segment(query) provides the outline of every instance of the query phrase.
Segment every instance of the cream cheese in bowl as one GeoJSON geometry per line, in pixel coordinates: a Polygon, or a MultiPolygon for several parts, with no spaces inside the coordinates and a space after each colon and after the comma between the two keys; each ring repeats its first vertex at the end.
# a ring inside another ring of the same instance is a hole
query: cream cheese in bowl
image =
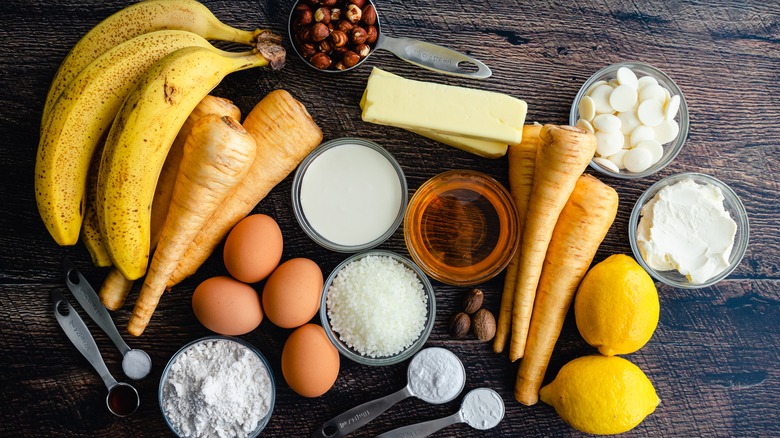
{"type": "Polygon", "coordinates": [[[681,288],[698,288],[712,286],[730,274],[739,264],[746,251],[749,238],[749,223],[745,209],[736,193],[728,186],[716,178],[700,173],[683,173],[664,178],[647,189],[636,202],[629,219],[629,238],[633,254],[641,266],[656,279],[671,286],[681,288]]]}
{"type": "Polygon", "coordinates": [[[720,188],[709,184],[699,185],[692,180],[687,179],[661,189],[641,210],[642,217],[637,228],[637,243],[645,261],[651,268],[662,271],[675,270],[686,276],[691,283],[701,284],[728,268],[730,256],[733,248],[737,225],[723,206],[724,197],[720,188]]]}

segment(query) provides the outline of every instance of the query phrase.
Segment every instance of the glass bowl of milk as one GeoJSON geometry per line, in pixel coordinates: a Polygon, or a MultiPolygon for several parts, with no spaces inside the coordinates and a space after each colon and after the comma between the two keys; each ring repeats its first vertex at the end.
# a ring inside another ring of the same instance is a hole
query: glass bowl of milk
{"type": "Polygon", "coordinates": [[[700,173],[681,173],[664,178],[649,187],[638,199],[630,215],[628,229],[631,248],[638,263],[655,279],[676,288],[691,289],[712,286],[729,275],[740,263],[746,251],[749,238],[749,223],[745,208],[738,196],[729,186],[714,177],[700,173]]]}
{"type": "Polygon", "coordinates": [[[306,157],[296,171],[292,186],[292,200],[295,216],[300,226],[308,236],[322,247],[336,252],[353,253],[376,247],[389,238],[398,228],[403,220],[408,199],[408,188],[403,170],[391,154],[378,144],[361,138],[345,137],[323,143],[306,157]]]}

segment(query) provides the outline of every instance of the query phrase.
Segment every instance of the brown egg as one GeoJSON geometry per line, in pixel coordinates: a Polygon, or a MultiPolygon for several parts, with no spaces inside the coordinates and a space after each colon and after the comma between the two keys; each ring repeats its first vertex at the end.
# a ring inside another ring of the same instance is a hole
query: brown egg
{"type": "Polygon", "coordinates": [[[338,375],[340,364],[340,357],[338,352],[329,340],[322,327],[315,324],[306,324],[293,331],[288,338],[284,346],[281,359],[282,372],[285,380],[292,390],[302,396],[311,398],[320,396],[329,390],[333,385],[338,375]]]}
{"type": "Polygon", "coordinates": [[[266,278],[278,265],[282,255],[283,247],[283,239],[281,231],[276,221],[269,216],[262,214],[255,214],[242,219],[231,231],[226,240],[223,253],[224,262],[228,271],[235,279],[247,283],[256,283],[266,278]]]}
{"type": "Polygon", "coordinates": [[[257,292],[251,286],[226,276],[216,276],[203,281],[195,290],[192,297],[192,307],[198,321],[210,330],[223,335],[235,336],[245,334],[255,329],[262,322],[263,314],[257,292]]]}
{"type": "Polygon", "coordinates": [[[310,321],[319,310],[324,280],[319,266],[311,260],[304,258],[295,258],[282,263],[269,277],[263,289],[262,301],[265,314],[272,323],[283,328],[293,328],[298,327],[310,321]]]}

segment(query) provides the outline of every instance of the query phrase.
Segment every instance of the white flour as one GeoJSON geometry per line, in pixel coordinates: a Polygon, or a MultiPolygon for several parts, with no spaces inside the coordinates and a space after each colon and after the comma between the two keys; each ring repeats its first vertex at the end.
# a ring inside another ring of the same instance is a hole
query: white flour
{"type": "Polygon", "coordinates": [[[249,435],[268,414],[272,395],[272,388],[269,374],[265,366],[255,354],[240,343],[224,339],[204,341],[193,345],[181,354],[171,366],[163,389],[162,400],[163,409],[172,425],[183,437],[239,437],[249,435]]]}
{"type": "Polygon", "coordinates": [[[465,382],[465,371],[459,359],[451,351],[441,348],[433,347],[422,350],[416,354],[409,366],[409,382],[413,393],[419,398],[425,401],[442,403],[451,400],[459,394],[465,382]]]}

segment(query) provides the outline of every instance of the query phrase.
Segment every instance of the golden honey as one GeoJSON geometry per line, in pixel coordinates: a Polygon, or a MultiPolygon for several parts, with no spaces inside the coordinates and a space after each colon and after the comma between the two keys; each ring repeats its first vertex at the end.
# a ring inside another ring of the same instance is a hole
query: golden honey
{"type": "Polygon", "coordinates": [[[404,234],[408,250],[414,261],[432,278],[447,284],[466,286],[478,284],[494,277],[505,268],[518,246],[517,213],[511,197],[505,188],[491,177],[479,172],[468,170],[455,170],[443,173],[429,180],[418,189],[410,201],[404,221],[404,234]]]}

